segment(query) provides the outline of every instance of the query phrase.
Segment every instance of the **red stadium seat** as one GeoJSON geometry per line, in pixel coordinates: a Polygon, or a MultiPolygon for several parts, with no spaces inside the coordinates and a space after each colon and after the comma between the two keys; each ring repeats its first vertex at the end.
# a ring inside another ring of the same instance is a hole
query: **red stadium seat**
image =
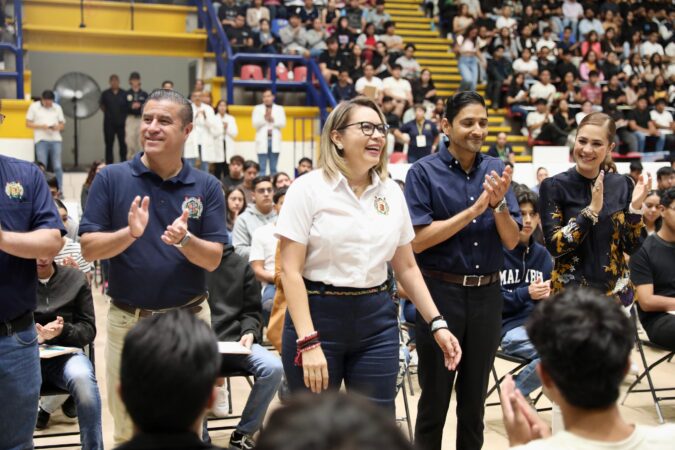
{"type": "Polygon", "coordinates": [[[407,163],[407,156],[405,153],[401,152],[395,152],[390,155],[390,163],[395,164],[403,164],[407,163]]]}
{"type": "Polygon", "coordinates": [[[307,70],[306,66],[297,66],[299,67],[295,67],[293,71],[294,75],[294,81],[300,82],[304,82],[306,80],[307,76],[307,70]]]}
{"type": "Polygon", "coordinates": [[[241,73],[240,78],[243,80],[264,80],[262,68],[260,66],[252,64],[248,64],[241,67],[241,73]]]}

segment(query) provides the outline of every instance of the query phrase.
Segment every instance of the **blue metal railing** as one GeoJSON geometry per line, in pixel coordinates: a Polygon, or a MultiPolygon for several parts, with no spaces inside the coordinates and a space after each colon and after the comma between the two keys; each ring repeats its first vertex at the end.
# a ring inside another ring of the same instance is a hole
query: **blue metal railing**
{"type": "Polygon", "coordinates": [[[307,95],[307,103],[319,108],[321,116],[321,122],[325,121],[328,114],[327,107],[335,107],[337,103],[315,60],[293,55],[245,53],[233,53],[232,48],[219,20],[211,0],[195,0],[200,24],[207,31],[208,50],[214,52],[218,75],[224,76],[227,84],[227,99],[234,99],[234,90],[235,86],[258,88],[270,88],[276,94],[278,87],[304,89],[307,95]],[[235,66],[247,63],[262,63],[268,67],[269,79],[255,80],[235,80],[235,66]],[[281,81],[277,79],[276,68],[279,62],[291,62],[298,65],[304,65],[307,69],[307,75],[305,81],[281,81]],[[314,85],[314,81],[318,82],[318,90],[314,85]]]}
{"type": "Polygon", "coordinates": [[[14,78],[16,81],[16,99],[24,99],[24,71],[23,56],[22,13],[22,4],[21,0],[14,0],[14,16],[15,38],[13,43],[0,43],[0,50],[5,50],[11,52],[15,55],[15,71],[7,72],[0,72],[0,78],[14,78]]]}

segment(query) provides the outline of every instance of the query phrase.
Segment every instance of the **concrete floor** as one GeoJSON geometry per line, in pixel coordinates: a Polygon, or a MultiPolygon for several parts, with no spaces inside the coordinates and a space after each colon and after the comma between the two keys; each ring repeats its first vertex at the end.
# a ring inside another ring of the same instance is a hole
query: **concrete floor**
{"type": "MultiPolygon", "coordinates": [[[[103,405],[103,431],[106,448],[112,449],[112,418],[108,411],[107,404],[108,393],[105,386],[104,345],[106,337],[106,329],[105,325],[108,306],[108,299],[100,293],[100,287],[94,295],[98,334],[95,341],[96,357],[96,368],[103,405]]],[[[632,394],[621,408],[622,413],[630,422],[648,425],[658,425],[656,412],[649,394],[632,394]]],[[[503,449],[509,447],[501,420],[501,409],[497,406],[486,408],[485,421],[485,449],[503,449]]],[[[248,384],[242,379],[232,379],[234,411],[235,415],[241,413],[249,391],[248,384]]],[[[653,373],[657,386],[675,386],[675,362],[662,364],[653,373]]],[[[48,429],[37,434],[77,431],[77,425],[70,422],[59,411],[51,417],[48,429]]],[[[453,399],[445,428],[443,449],[455,449],[455,430],[456,422],[454,412],[455,404],[453,399]]],[[[412,376],[415,394],[408,397],[413,424],[416,414],[419,389],[416,377],[412,376]]],[[[215,445],[228,446],[230,431],[218,431],[210,433],[215,445]]],[[[53,438],[36,440],[36,446],[79,441],[78,435],[70,438],[53,438]]],[[[675,401],[664,402],[662,409],[665,419],[670,422],[675,421],[675,401]]],[[[500,375],[513,367],[510,363],[497,360],[497,370],[500,375]]],[[[404,416],[403,398],[400,393],[397,399],[397,417],[404,416]]],[[[647,361],[654,361],[661,353],[647,348],[647,361]]],[[[638,352],[634,352],[633,357],[641,368],[638,352]]],[[[401,429],[407,434],[406,422],[400,422],[401,429]]],[[[279,407],[279,403],[276,399],[269,410],[279,407]]],[[[542,413],[543,418],[550,421],[550,413],[542,413]]],[[[548,406],[545,398],[538,406],[548,406]]],[[[488,401],[497,401],[497,396],[493,395],[488,401]]],[[[623,390],[627,389],[628,384],[624,383],[623,390]]],[[[634,380],[633,376],[629,376],[627,380],[634,380]]]]}

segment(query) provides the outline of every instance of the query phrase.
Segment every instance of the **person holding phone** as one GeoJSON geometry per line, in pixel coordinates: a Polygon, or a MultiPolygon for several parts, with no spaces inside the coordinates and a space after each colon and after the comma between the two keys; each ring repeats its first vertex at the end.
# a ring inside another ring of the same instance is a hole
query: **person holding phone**
{"type": "Polygon", "coordinates": [[[58,182],[59,190],[62,190],[63,186],[62,151],[62,138],[61,133],[65,126],[65,120],[62,108],[55,100],[54,92],[50,90],[44,90],[40,100],[31,104],[26,115],[26,127],[34,130],[34,137],[36,157],[37,161],[47,167],[50,161],[58,182]]]}

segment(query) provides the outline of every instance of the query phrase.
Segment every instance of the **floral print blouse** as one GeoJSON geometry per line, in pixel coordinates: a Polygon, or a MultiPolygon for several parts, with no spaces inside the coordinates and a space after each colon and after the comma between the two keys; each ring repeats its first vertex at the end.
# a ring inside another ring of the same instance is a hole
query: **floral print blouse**
{"type": "Polygon", "coordinates": [[[604,180],[604,199],[598,222],[594,226],[593,221],[580,213],[591,203],[592,186],[595,180],[587,179],[577,172],[575,166],[567,171],[547,179],[541,184],[539,206],[546,246],[554,259],[554,267],[551,278],[551,287],[554,294],[566,287],[576,285],[593,287],[620,300],[624,306],[629,306],[634,301],[634,290],[630,281],[628,265],[623,253],[631,254],[639,249],[646,233],[641,215],[628,213],[634,185],[628,177],[612,173],[606,174],[604,180]]]}

